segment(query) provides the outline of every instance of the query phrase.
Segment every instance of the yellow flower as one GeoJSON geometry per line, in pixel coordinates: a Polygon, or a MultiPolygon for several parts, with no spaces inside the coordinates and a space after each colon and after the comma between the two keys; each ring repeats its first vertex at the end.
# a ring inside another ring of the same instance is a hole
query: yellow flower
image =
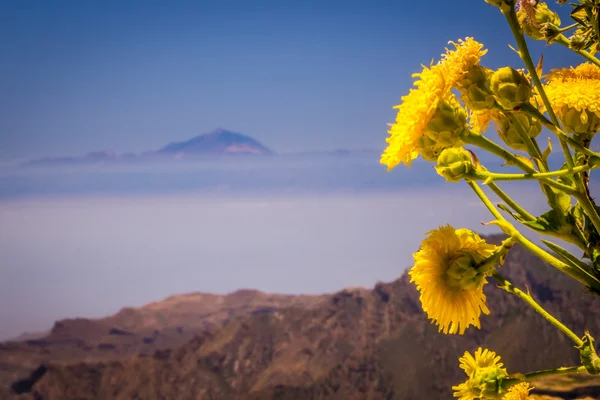
{"type": "Polygon", "coordinates": [[[443,74],[447,84],[451,88],[455,87],[457,82],[461,79],[466,72],[474,65],[478,64],[481,57],[487,53],[487,50],[483,50],[483,45],[472,38],[467,38],[464,41],[459,38],[458,43],[450,42],[455,48],[455,50],[450,50],[446,48],[446,53],[442,55],[442,59],[438,65],[443,74]]]}
{"type": "Polygon", "coordinates": [[[464,353],[463,357],[459,358],[460,366],[465,372],[468,377],[467,381],[453,387],[454,392],[454,396],[462,400],[491,399],[496,399],[501,391],[501,380],[508,376],[507,372],[496,353],[487,349],[478,348],[476,352],[472,355],[468,352],[464,353]]]}
{"type": "Polygon", "coordinates": [[[458,43],[450,42],[455,46],[455,50],[447,50],[438,63],[429,67],[423,66],[422,72],[412,75],[419,78],[407,95],[403,96],[401,104],[395,107],[398,111],[395,124],[391,125],[389,132],[391,136],[386,140],[388,145],[381,157],[381,163],[388,166],[388,171],[402,162],[410,167],[411,163],[419,154],[429,161],[435,161],[437,156],[445,148],[457,147],[463,145],[459,137],[464,130],[465,113],[451,91],[455,84],[471,66],[477,64],[480,58],[485,52],[482,45],[471,38],[467,38],[464,42],[460,39],[458,43]],[[447,126],[442,126],[438,123],[431,127],[430,123],[437,115],[439,120],[448,121],[447,126]]]}
{"type": "Polygon", "coordinates": [[[530,399],[529,395],[529,391],[532,389],[527,382],[523,382],[509,388],[508,393],[501,400],[525,400],[530,399]]]}
{"type": "Polygon", "coordinates": [[[491,255],[497,250],[498,246],[488,244],[475,233],[467,229],[455,229],[449,225],[428,232],[429,236],[422,242],[421,249],[413,255],[415,263],[409,272],[411,279],[416,285],[420,293],[420,299],[423,309],[431,320],[438,326],[440,331],[446,334],[463,334],[470,325],[480,328],[480,313],[489,314],[489,310],[486,305],[486,297],[483,292],[483,287],[487,282],[487,278],[493,271],[493,265],[489,268],[480,268],[491,255]]]}
{"type": "Polygon", "coordinates": [[[585,79],[600,80],[600,68],[594,64],[587,62],[575,67],[557,69],[553,70],[545,76],[546,83],[548,83],[557,80],[567,80],[572,79],[576,80],[581,79],[585,79]]]}
{"type": "Polygon", "coordinates": [[[594,135],[600,128],[600,67],[589,63],[585,63],[575,68],[554,70],[545,77],[546,81],[544,88],[553,109],[568,132],[579,135],[594,135]]]}

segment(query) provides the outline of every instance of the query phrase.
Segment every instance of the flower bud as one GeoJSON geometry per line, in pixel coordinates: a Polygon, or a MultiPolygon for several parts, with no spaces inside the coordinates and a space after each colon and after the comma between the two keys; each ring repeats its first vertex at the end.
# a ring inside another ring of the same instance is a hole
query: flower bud
{"type": "Polygon", "coordinates": [[[559,27],[561,22],[557,13],[554,12],[549,9],[546,3],[541,2],[537,4],[534,10],[533,16],[527,12],[527,10],[523,8],[518,11],[517,15],[524,32],[530,37],[535,40],[542,40],[546,38],[543,32],[544,24],[549,23],[559,27]]]}
{"type": "Polygon", "coordinates": [[[438,158],[437,162],[436,171],[449,182],[458,182],[463,179],[475,176],[476,168],[473,162],[471,154],[466,150],[462,148],[449,148],[442,151],[438,158]]]}
{"type": "Polygon", "coordinates": [[[564,106],[559,115],[566,131],[573,134],[583,136],[592,136],[600,130],[600,116],[596,113],[584,109],[580,111],[574,108],[568,106],[564,106]]]}
{"type": "Polygon", "coordinates": [[[569,47],[574,50],[576,51],[580,51],[586,48],[587,42],[587,40],[583,36],[575,34],[569,38],[569,47]]]}
{"type": "Polygon", "coordinates": [[[450,287],[458,289],[471,290],[479,287],[485,282],[485,276],[477,274],[477,266],[470,254],[463,254],[454,260],[446,273],[447,282],[450,287]]]}
{"type": "Polygon", "coordinates": [[[558,37],[562,35],[562,33],[559,26],[551,23],[544,23],[541,28],[540,31],[544,37],[544,40],[549,44],[554,42],[558,37]]]}
{"type": "Polygon", "coordinates": [[[495,102],[495,98],[490,88],[490,78],[493,72],[486,68],[477,64],[470,67],[460,80],[457,83],[457,89],[462,93],[462,99],[469,109],[474,110],[491,109],[495,102]]]}
{"type": "MultiPolygon", "coordinates": [[[[496,130],[501,139],[510,147],[517,150],[527,151],[527,146],[523,141],[518,129],[519,129],[512,120],[503,114],[499,113],[496,126],[496,130]]],[[[520,123],[527,133],[530,138],[535,138],[541,133],[542,125],[540,121],[522,112],[517,112],[509,114],[520,123]]]]}
{"type": "Polygon", "coordinates": [[[472,392],[477,394],[477,398],[484,400],[490,400],[497,399],[502,389],[501,380],[508,376],[503,368],[492,366],[490,367],[478,369],[474,374],[469,383],[472,387],[472,392]]]}
{"type": "Polygon", "coordinates": [[[422,135],[417,143],[420,153],[425,160],[430,161],[436,161],[440,153],[445,149],[462,145],[461,137],[468,132],[467,125],[467,113],[458,103],[455,98],[439,99],[436,110],[426,126],[422,135]]]}
{"type": "Polygon", "coordinates": [[[499,104],[506,109],[513,109],[528,101],[532,94],[532,86],[528,79],[520,72],[510,67],[503,67],[494,72],[491,78],[491,90],[496,95],[496,99],[499,104]]]}

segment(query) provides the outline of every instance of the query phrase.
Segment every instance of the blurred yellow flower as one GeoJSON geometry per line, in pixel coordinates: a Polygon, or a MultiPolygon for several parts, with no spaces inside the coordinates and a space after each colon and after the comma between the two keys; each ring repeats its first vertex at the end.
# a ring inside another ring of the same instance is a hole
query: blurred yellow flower
{"type": "Polygon", "coordinates": [[[451,91],[463,74],[473,65],[477,64],[481,56],[486,53],[482,49],[483,45],[470,38],[456,42],[450,42],[455,46],[455,50],[447,50],[438,63],[429,67],[423,66],[422,72],[412,75],[419,78],[407,95],[403,96],[401,104],[395,107],[398,111],[396,121],[390,128],[388,132],[391,136],[386,140],[388,145],[381,157],[381,163],[388,166],[388,171],[401,163],[410,166],[413,160],[420,154],[429,161],[435,161],[437,156],[444,148],[457,147],[463,145],[459,137],[465,128],[466,114],[451,91]],[[437,116],[438,123],[431,125],[432,119],[437,116]],[[440,125],[439,120],[448,123],[440,125]]]}
{"type": "Polygon", "coordinates": [[[448,225],[435,230],[430,231],[427,238],[423,241],[420,250],[413,255],[415,263],[409,272],[411,279],[416,285],[420,293],[420,299],[423,309],[431,320],[438,326],[439,330],[446,334],[463,334],[470,325],[480,328],[480,313],[489,314],[489,310],[486,305],[486,297],[483,292],[483,287],[487,282],[486,277],[492,273],[493,268],[480,268],[491,255],[497,250],[498,246],[488,244],[475,233],[467,229],[455,229],[448,225]]]}
{"type": "Polygon", "coordinates": [[[469,119],[469,125],[472,132],[480,134],[484,134],[487,129],[489,125],[492,121],[497,121],[499,117],[499,111],[496,109],[483,109],[481,110],[475,110],[471,111],[469,119]]]}
{"type": "Polygon", "coordinates": [[[565,68],[552,70],[544,76],[547,83],[557,80],[583,79],[587,79],[600,80],[600,67],[597,66],[589,62],[586,62],[574,68],[574,67],[565,68]]]}
{"type": "Polygon", "coordinates": [[[454,396],[462,400],[491,399],[496,399],[501,389],[500,380],[506,378],[508,374],[496,353],[487,349],[478,348],[473,356],[468,352],[464,353],[463,357],[459,358],[460,366],[465,372],[468,377],[467,381],[453,387],[454,392],[454,396]]]}
{"type": "Polygon", "coordinates": [[[525,400],[530,399],[529,394],[530,390],[532,389],[527,382],[523,382],[509,388],[508,393],[501,400],[525,400]]]}

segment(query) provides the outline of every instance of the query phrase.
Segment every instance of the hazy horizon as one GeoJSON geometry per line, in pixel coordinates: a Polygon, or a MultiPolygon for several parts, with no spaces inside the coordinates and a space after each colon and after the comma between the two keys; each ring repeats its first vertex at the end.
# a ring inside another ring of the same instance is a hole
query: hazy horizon
{"type": "MultiPolygon", "coordinates": [[[[493,218],[464,183],[451,184],[436,174],[431,163],[417,162],[411,168],[399,167],[389,173],[370,155],[280,158],[230,158],[177,164],[29,169],[0,173],[0,262],[3,277],[0,281],[0,302],[13,305],[0,310],[0,339],[12,338],[25,331],[45,331],[60,318],[107,316],[126,306],[139,306],[176,294],[199,291],[223,294],[244,288],[289,294],[333,292],[349,286],[372,287],[377,281],[392,281],[402,274],[427,231],[448,223],[487,234],[499,233],[499,229],[480,225],[493,218]]],[[[535,186],[528,183],[510,183],[505,188],[534,215],[548,208],[535,186]]]]}

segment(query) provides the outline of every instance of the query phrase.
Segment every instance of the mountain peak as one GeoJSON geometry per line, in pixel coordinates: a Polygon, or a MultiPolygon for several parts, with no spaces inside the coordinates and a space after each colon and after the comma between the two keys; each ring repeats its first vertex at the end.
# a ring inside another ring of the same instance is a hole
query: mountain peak
{"type": "Polygon", "coordinates": [[[182,156],[189,155],[208,155],[241,154],[270,155],[274,154],[274,152],[256,140],[249,136],[219,127],[210,132],[196,136],[186,141],[180,142],[174,142],[157,151],[158,154],[182,156]]]}

